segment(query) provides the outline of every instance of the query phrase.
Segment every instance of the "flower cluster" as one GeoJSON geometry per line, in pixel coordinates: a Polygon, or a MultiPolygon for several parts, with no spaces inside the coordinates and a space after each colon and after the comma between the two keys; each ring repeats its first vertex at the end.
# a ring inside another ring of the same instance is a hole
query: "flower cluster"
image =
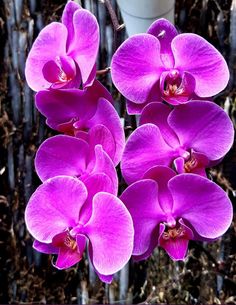
{"type": "Polygon", "coordinates": [[[111,282],[113,274],[121,269],[129,261],[133,248],[134,231],[132,218],[126,207],[117,196],[118,188],[118,180],[115,166],[120,162],[125,142],[124,131],[119,117],[114,107],[111,95],[101,83],[95,79],[96,73],[96,61],[99,45],[99,28],[95,17],[88,11],[82,8],[73,1],[69,1],[65,7],[62,17],[62,22],[54,22],[45,27],[39,34],[33,45],[26,62],[26,79],[30,87],[37,92],[35,99],[37,109],[47,118],[46,122],[49,126],[63,134],[49,138],[39,147],[35,160],[36,172],[43,183],[35,192],[30,199],[25,212],[26,225],[29,231],[35,239],[34,248],[42,253],[57,254],[57,259],[53,264],[59,269],[64,269],[72,266],[81,260],[87,244],[90,259],[100,279],[106,282],[111,282]]]}
{"type": "Polygon", "coordinates": [[[212,241],[224,234],[232,220],[232,206],[225,192],[218,186],[207,178],[206,169],[220,162],[233,143],[234,133],[233,125],[225,112],[208,98],[224,89],[228,82],[229,74],[226,62],[218,51],[204,39],[194,34],[178,34],[174,26],[164,19],[154,22],[146,34],[135,35],[126,40],[114,54],[111,65],[111,73],[114,84],[127,99],[127,110],[129,114],[140,114],[139,127],[131,134],[125,146],[124,132],[110,94],[96,78],[96,61],[99,44],[99,29],[95,16],[70,0],[64,8],[61,22],[53,22],[42,30],[33,45],[26,62],[26,79],[30,87],[37,92],[35,99],[37,109],[46,117],[48,126],[61,133],[46,140],[38,149],[35,160],[36,171],[42,182],[29,201],[25,214],[27,228],[34,238],[34,248],[40,252],[58,255],[53,265],[59,269],[65,269],[80,261],[86,248],[96,272],[102,281],[110,283],[114,274],[126,264],[132,255],[136,261],[148,258],[156,246],[161,246],[173,260],[181,260],[186,257],[189,240],[212,241]],[[122,174],[128,186],[118,199],[118,179],[115,167],[121,161],[122,174]]]}

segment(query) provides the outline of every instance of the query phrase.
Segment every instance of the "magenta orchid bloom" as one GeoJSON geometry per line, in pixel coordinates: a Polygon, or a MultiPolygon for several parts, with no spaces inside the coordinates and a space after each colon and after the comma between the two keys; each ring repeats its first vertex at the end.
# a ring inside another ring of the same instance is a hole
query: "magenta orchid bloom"
{"type": "Polygon", "coordinates": [[[117,195],[118,183],[117,174],[114,165],[112,161],[103,149],[101,145],[90,145],[84,140],[69,136],[63,135],[58,135],[48,139],[42,143],[37,152],[35,160],[35,165],[36,171],[39,177],[43,182],[50,178],[62,175],[76,177],[85,183],[88,189],[87,180],[93,175],[100,175],[102,182],[105,178],[106,182],[104,191],[117,195]]]}
{"type": "Polygon", "coordinates": [[[134,233],[132,220],[130,215],[123,203],[113,195],[103,192],[96,193],[88,204],[88,193],[86,188],[82,182],[77,179],[70,177],[60,176],[48,180],[37,189],[30,199],[25,212],[25,219],[28,230],[36,240],[34,247],[38,250],[44,253],[48,253],[57,254],[57,259],[54,265],[59,269],[69,268],[81,260],[87,241],[89,244],[89,252],[92,263],[96,271],[104,281],[110,282],[113,274],[121,269],[128,261],[131,255],[133,247],[133,237],[134,233]]]}
{"type": "Polygon", "coordinates": [[[233,125],[227,114],[217,105],[212,102],[206,101],[192,101],[190,103],[177,106],[173,110],[168,106],[162,103],[151,103],[144,108],[140,120],[141,126],[136,129],[131,135],[128,140],[122,157],[121,166],[123,176],[128,184],[141,179],[147,170],[156,165],[175,166],[177,173],[195,173],[205,176],[205,168],[217,164],[229,150],[233,143],[234,137],[234,130],[233,125]]]}
{"type": "Polygon", "coordinates": [[[96,18],[88,11],[82,8],[73,1],[69,1],[65,7],[62,18],[62,23],[54,22],[48,25],[40,32],[33,45],[26,61],[26,67],[25,72],[27,83],[34,91],[38,91],[49,88],[65,88],[78,87],[82,84],[83,88],[91,85],[95,77],[96,72],[96,68],[95,64],[99,46],[99,28],[96,18]]]}
{"type": "Polygon", "coordinates": [[[36,106],[41,113],[47,118],[47,124],[52,128],[64,133],[81,138],[94,146],[96,144],[101,144],[116,166],[120,161],[125,143],[125,138],[123,128],[119,116],[114,107],[111,103],[112,99],[108,92],[99,82],[95,80],[93,85],[85,90],[68,89],[64,90],[45,90],[41,91],[36,94],[36,106]]]}
{"type": "Polygon", "coordinates": [[[129,100],[127,105],[129,114],[138,114],[148,102],[160,101],[163,99],[172,105],[176,105],[188,102],[192,97],[197,96],[203,98],[215,95],[225,88],[229,79],[229,71],[226,63],[223,57],[214,47],[201,37],[195,34],[178,34],[174,26],[168,21],[164,19],[160,19],[153,23],[146,34],[141,34],[135,35],[127,39],[119,48],[114,55],[111,64],[111,73],[113,81],[118,90],[129,100]]]}
{"type": "Polygon", "coordinates": [[[151,169],[145,174],[144,179],[136,182],[128,187],[123,193],[120,198],[125,204],[131,214],[134,224],[135,233],[134,238],[134,248],[133,253],[135,261],[145,259],[150,256],[152,252],[157,245],[163,248],[173,260],[183,260],[186,256],[189,240],[211,241],[218,238],[226,232],[230,225],[233,217],[233,212],[231,203],[225,192],[217,185],[211,181],[198,175],[192,174],[184,174],[176,175],[174,171],[167,167],[157,166],[151,169]]]}

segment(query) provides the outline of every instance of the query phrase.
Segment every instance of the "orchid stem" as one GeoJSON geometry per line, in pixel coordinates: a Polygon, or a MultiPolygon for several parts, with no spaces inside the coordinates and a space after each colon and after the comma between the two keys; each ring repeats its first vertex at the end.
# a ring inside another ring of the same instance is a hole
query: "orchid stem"
{"type": "Polygon", "coordinates": [[[110,72],[110,67],[108,67],[106,68],[101,70],[97,70],[96,75],[98,76],[106,74],[110,72]]]}
{"type": "Polygon", "coordinates": [[[117,32],[121,30],[126,26],[123,24],[120,25],[116,14],[111,4],[110,0],[99,0],[103,3],[104,3],[108,11],[111,18],[112,23],[115,30],[117,32]]]}

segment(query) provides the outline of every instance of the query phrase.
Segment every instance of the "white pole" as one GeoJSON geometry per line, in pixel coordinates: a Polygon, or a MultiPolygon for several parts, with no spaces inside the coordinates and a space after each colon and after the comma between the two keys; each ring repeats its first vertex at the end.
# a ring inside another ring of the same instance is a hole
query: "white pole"
{"type": "Polygon", "coordinates": [[[175,0],[117,0],[126,28],[128,36],[139,33],[143,33],[146,32],[150,25],[156,20],[160,18],[167,18],[170,22],[174,23],[174,12],[175,0]]]}

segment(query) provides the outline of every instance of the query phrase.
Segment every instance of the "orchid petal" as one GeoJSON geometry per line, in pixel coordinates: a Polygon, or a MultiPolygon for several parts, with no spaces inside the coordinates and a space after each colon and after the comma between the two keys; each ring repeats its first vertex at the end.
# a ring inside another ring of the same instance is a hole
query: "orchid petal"
{"type": "Polygon", "coordinates": [[[92,262],[95,268],[100,274],[106,275],[110,275],[121,269],[129,260],[133,249],[133,239],[134,233],[132,220],[128,211],[121,201],[113,195],[101,192],[95,195],[93,201],[93,212],[91,218],[83,230],[90,240],[93,251],[93,255],[92,262]]]}
{"type": "MultiPolygon", "coordinates": [[[[99,124],[103,125],[108,128],[112,135],[116,146],[115,149],[115,154],[113,158],[113,161],[116,166],[120,161],[122,153],[124,148],[125,142],[125,137],[123,127],[122,127],[120,118],[113,105],[103,98],[102,98],[100,99],[99,99],[96,112],[92,118],[86,122],[85,121],[85,125],[87,128],[91,128],[96,125],[99,124]]],[[[109,153],[109,150],[106,152],[109,153]]],[[[111,155],[108,156],[112,157],[111,155]]]]}
{"type": "Polygon", "coordinates": [[[126,105],[127,113],[130,115],[134,115],[141,114],[142,111],[145,106],[149,104],[149,102],[148,101],[141,104],[138,104],[127,99],[126,101],[126,105]]]}
{"type": "Polygon", "coordinates": [[[99,273],[99,272],[95,270],[96,273],[101,281],[108,284],[112,284],[111,283],[113,279],[113,275],[103,275],[99,273]]]}
{"type": "Polygon", "coordinates": [[[164,64],[166,68],[172,68],[174,65],[174,58],[172,53],[171,44],[171,43],[173,39],[178,33],[174,25],[167,20],[163,18],[161,18],[154,22],[149,28],[147,32],[147,33],[152,35],[156,37],[159,40],[161,48],[161,56],[163,63],[164,64]]]}
{"type": "Polygon", "coordinates": [[[172,196],[169,190],[167,185],[169,180],[175,176],[176,176],[176,174],[171,168],[163,166],[155,166],[151,168],[144,174],[144,179],[151,179],[157,182],[158,186],[158,198],[159,204],[163,211],[167,213],[171,211],[172,210],[173,202],[172,196]]]}
{"type": "Polygon", "coordinates": [[[157,83],[164,68],[163,67],[160,57],[160,43],[156,38],[148,34],[137,34],[126,40],[119,48],[113,56],[111,64],[111,75],[114,83],[118,90],[128,99],[140,104],[148,100],[152,101],[156,99],[158,90],[153,90],[157,83]]]}
{"type": "Polygon", "coordinates": [[[86,224],[89,220],[92,214],[92,204],[93,198],[97,193],[101,192],[105,192],[109,193],[114,194],[116,195],[117,191],[117,186],[114,186],[111,179],[105,174],[103,173],[95,173],[87,176],[86,179],[83,179],[83,183],[84,183],[86,187],[88,192],[88,196],[86,201],[82,207],[81,209],[80,216],[80,223],[86,224]]]}
{"type": "Polygon", "coordinates": [[[177,136],[173,130],[169,125],[167,119],[172,110],[171,108],[166,105],[162,103],[149,103],[143,110],[140,119],[140,125],[146,124],[147,123],[151,123],[155,125],[159,128],[162,135],[166,143],[170,145],[172,147],[179,146],[179,141],[177,136]]]}
{"type": "Polygon", "coordinates": [[[35,160],[35,165],[36,171],[41,180],[44,181],[50,178],[61,175],[71,176],[75,177],[79,177],[86,171],[87,163],[87,159],[89,151],[89,146],[85,141],[70,136],[62,135],[58,135],[48,139],[42,143],[37,152],[35,160]]]}
{"type": "Polygon", "coordinates": [[[73,120],[81,119],[85,121],[93,116],[96,111],[98,100],[101,97],[103,97],[110,102],[112,102],[112,98],[110,94],[104,86],[100,82],[95,80],[92,86],[85,90],[73,89],[47,90],[41,91],[37,93],[35,98],[36,102],[36,106],[41,113],[47,118],[47,123],[50,127],[54,129],[59,130],[59,125],[65,123],[72,121],[71,125],[73,125],[73,120]]]}
{"type": "Polygon", "coordinates": [[[95,153],[95,159],[93,163],[92,161],[93,166],[91,167],[89,163],[87,170],[92,172],[90,173],[103,173],[107,175],[110,179],[113,187],[108,190],[110,191],[106,190],[106,191],[115,195],[117,195],[118,187],[118,179],[116,170],[114,165],[112,161],[105,151],[104,151],[102,146],[100,145],[96,145],[94,149],[95,153]]]}
{"type": "Polygon", "coordinates": [[[166,144],[159,129],[156,125],[150,124],[146,124],[137,128],[131,135],[128,140],[122,157],[121,166],[122,173],[125,180],[128,184],[141,179],[146,171],[152,167],[156,165],[164,165],[169,166],[171,162],[172,158],[172,148],[166,144]]]}
{"type": "Polygon", "coordinates": [[[46,254],[58,254],[58,248],[53,246],[52,243],[46,244],[48,243],[43,243],[36,240],[35,240],[33,244],[33,248],[38,251],[46,254]]]}
{"type": "MultiPolygon", "coordinates": [[[[89,135],[88,139],[89,145],[92,149],[91,153],[94,154],[94,149],[96,145],[100,144],[105,152],[106,152],[111,159],[112,160],[114,160],[116,152],[116,144],[113,136],[110,130],[105,126],[101,124],[96,124],[96,125],[92,127],[89,131],[89,135]]],[[[81,134],[77,134],[77,137],[80,138],[81,134]]]]}
{"type": "Polygon", "coordinates": [[[173,40],[171,45],[175,60],[175,68],[181,71],[186,71],[190,73],[195,78],[196,84],[195,92],[198,96],[205,97],[212,96],[218,93],[223,90],[226,86],[228,82],[229,78],[229,72],[226,61],[217,49],[216,49],[209,43],[203,38],[195,34],[181,34],[176,36],[173,40]]]}
{"type": "Polygon", "coordinates": [[[63,176],[59,176],[48,180],[35,191],[31,197],[25,211],[25,219],[28,230],[32,234],[34,238],[41,242],[47,243],[51,243],[54,236],[66,230],[67,228],[74,227],[77,223],[80,210],[87,197],[87,191],[83,183],[74,178],[63,176]]]}
{"type": "Polygon", "coordinates": [[[132,257],[135,262],[138,262],[149,258],[153,252],[156,247],[157,247],[158,243],[159,228],[157,225],[156,228],[153,230],[152,231],[149,246],[147,250],[147,251],[140,255],[133,255],[132,257]]]}
{"type": "Polygon", "coordinates": [[[97,275],[101,281],[107,283],[107,284],[111,284],[114,275],[104,275],[99,273],[95,268],[93,264],[93,250],[90,242],[88,249],[89,249],[89,256],[91,264],[92,264],[95,271],[97,275]]]}
{"type": "Polygon", "coordinates": [[[226,113],[217,105],[211,102],[205,101],[191,101],[191,103],[180,105],[173,110],[168,119],[168,122],[171,128],[175,131],[178,136],[181,146],[185,148],[186,150],[192,148],[197,152],[202,153],[211,160],[216,160],[225,155],[233,144],[234,134],[234,129],[231,121],[226,113]]]}
{"type": "Polygon", "coordinates": [[[173,197],[173,209],[172,213],[175,218],[181,217],[190,223],[200,236],[207,238],[216,238],[221,236],[227,230],[231,223],[232,219],[232,205],[226,193],[217,185],[211,181],[203,177],[193,174],[182,174],[172,178],[169,182],[169,188],[173,197]]]}
{"type": "Polygon", "coordinates": [[[26,61],[26,65],[25,72],[26,80],[30,88],[36,91],[42,90],[50,87],[52,85],[44,78],[42,70],[44,66],[48,61],[53,60],[60,56],[66,56],[66,49],[67,31],[66,27],[62,24],[57,22],[53,22],[45,27],[39,34],[34,43],[29,53],[26,61]]]}
{"type": "Polygon", "coordinates": [[[99,45],[99,27],[95,16],[88,11],[84,9],[78,9],[73,15],[74,37],[73,41],[69,44],[68,55],[72,57],[78,65],[81,73],[83,84],[85,84],[94,68],[98,51],[99,45]]]}
{"type": "Polygon", "coordinates": [[[158,186],[156,182],[149,179],[138,181],[129,186],[122,194],[120,198],[124,203],[129,211],[132,217],[134,224],[135,235],[134,236],[134,244],[133,255],[139,256],[145,253],[149,248],[151,243],[152,235],[156,228],[159,222],[166,220],[165,214],[161,208],[158,201],[158,186]]]}
{"type": "Polygon", "coordinates": [[[67,50],[72,41],[74,37],[74,31],[73,16],[76,11],[82,8],[81,7],[81,6],[74,1],[68,1],[63,11],[62,18],[62,22],[66,27],[68,32],[67,45],[67,50]]]}

